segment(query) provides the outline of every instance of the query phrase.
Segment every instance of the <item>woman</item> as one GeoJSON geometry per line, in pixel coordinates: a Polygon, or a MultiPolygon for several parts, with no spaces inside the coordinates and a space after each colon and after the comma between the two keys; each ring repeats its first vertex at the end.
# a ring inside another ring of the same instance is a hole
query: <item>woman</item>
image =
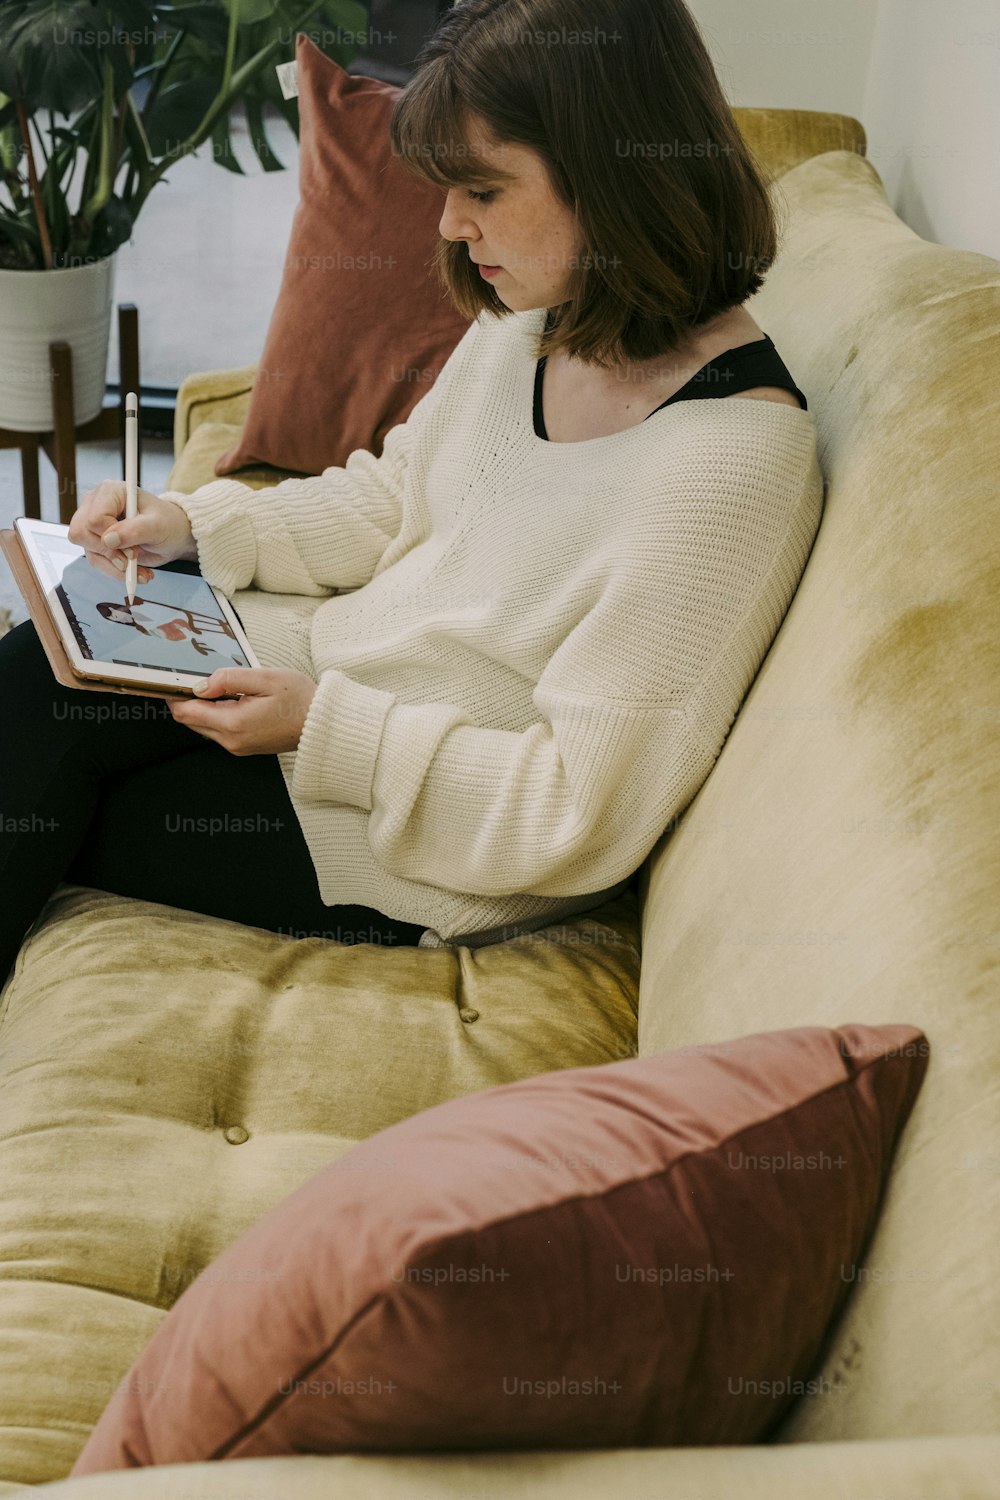
{"type": "Polygon", "coordinates": [[[120,578],[128,547],[149,567],[186,559],[233,598],[263,669],[215,671],[200,699],[153,703],[143,720],[82,725],[52,711],[64,699],[27,624],[0,642],[1,689],[20,714],[1,756],[7,813],[52,822],[51,831],[3,833],[5,958],[61,878],[296,934],[313,931],[350,941],[357,927],[404,945],[495,941],[597,906],[622,888],[704,781],[795,591],[822,515],[813,417],[774,347],[742,304],[760,287],[778,241],[767,185],[741,139],[693,20],[680,0],[618,0],[612,32],[601,0],[467,0],[445,15],[392,113],[392,143],[402,165],[444,190],[436,269],[470,327],[408,420],[388,432],[380,459],[357,449],[342,466],[258,492],[224,479],[189,494],[140,492],[138,517],[123,522],[124,484],[107,480],[83,498],[69,530],[95,567],[120,578]],[[233,842],[171,831],[184,818],[268,811],[264,833],[233,842]]]}

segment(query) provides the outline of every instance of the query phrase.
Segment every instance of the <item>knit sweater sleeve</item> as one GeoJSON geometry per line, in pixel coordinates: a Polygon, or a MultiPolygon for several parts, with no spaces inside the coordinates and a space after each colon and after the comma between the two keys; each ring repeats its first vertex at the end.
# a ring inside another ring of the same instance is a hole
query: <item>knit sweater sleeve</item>
{"type": "Polygon", "coordinates": [[[343,466],[331,466],[318,475],[284,480],[272,487],[255,489],[235,479],[214,480],[189,493],[172,490],[161,491],[161,497],[175,502],[187,514],[197,547],[201,575],[228,595],[250,587],[272,592],[324,596],[343,588],[359,588],[371,579],[385,550],[400,531],[407,474],[417,442],[434,410],[441,404],[479,325],[473,322],[454,349],[429,390],[418,401],[406,420],[388,430],[380,458],[360,447],[349,454],[343,466]]]}
{"type": "Polygon", "coordinates": [[[797,503],[788,494],[758,505],[715,468],[692,498],[708,519],[683,539],[638,530],[638,550],[608,569],[596,598],[552,655],[532,694],[540,719],[521,733],[479,726],[459,707],[445,703],[407,704],[334,668],[322,673],[297,748],[291,788],[304,799],[337,801],[370,811],[366,833],[374,855],[391,873],[436,885],[492,896],[521,892],[556,897],[605,888],[637,868],[673,817],[686,807],[708,772],[796,588],[818,524],[815,484],[797,503]]]}

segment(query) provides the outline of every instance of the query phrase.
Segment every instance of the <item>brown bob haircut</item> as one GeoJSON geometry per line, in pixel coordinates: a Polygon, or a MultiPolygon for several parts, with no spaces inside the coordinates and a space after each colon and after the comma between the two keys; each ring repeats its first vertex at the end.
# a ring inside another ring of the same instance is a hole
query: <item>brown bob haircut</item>
{"type": "MultiPolygon", "coordinates": [[[[760,287],[776,253],[778,234],[767,171],[750,151],[734,119],[695,21],[682,0],[460,0],[440,21],[416,59],[416,72],[393,106],[390,125],[392,150],[407,171],[442,188],[498,186],[509,176],[479,160],[469,138],[478,121],[486,141],[530,146],[543,159],[554,193],[577,215],[583,248],[570,272],[569,300],[552,311],[538,340],[537,357],[560,348],[586,362],[614,366],[677,352],[695,329],[745,302],[760,287]]],[[[472,264],[466,244],[440,239],[431,264],[457,309],[472,323],[484,308],[500,318],[512,312],[472,264]]]]}

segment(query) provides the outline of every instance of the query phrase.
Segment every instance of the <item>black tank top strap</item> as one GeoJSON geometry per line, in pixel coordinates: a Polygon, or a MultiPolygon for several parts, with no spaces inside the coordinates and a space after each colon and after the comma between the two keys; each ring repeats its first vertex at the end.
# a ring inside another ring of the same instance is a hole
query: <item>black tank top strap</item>
{"type": "Polygon", "coordinates": [[[648,415],[646,420],[664,407],[679,401],[706,398],[722,398],[761,386],[775,386],[794,394],[803,410],[808,410],[806,396],[797,386],[769,336],[765,335],[760,339],[729,350],[709,361],[677,392],[648,415]]]}
{"type": "Polygon", "coordinates": [[[544,421],[542,401],[542,385],[543,373],[547,358],[544,356],[537,361],[534,382],[533,415],[533,423],[536,436],[548,440],[548,436],[544,421]]]}
{"type": "MultiPolygon", "coordinates": [[[[761,339],[729,350],[709,361],[678,391],[642,420],[647,420],[665,407],[683,400],[722,398],[762,386],[774,386],[788,391],[795,396],[803,410],[808,410],[807,399],[797,386],[769,336],[764,335],[761,339]]],[[[537,436],[547,439],[542,408],[542,378],[546,361],[544,356],[536,363],[533,409],[534,429],[537,436]]]]}

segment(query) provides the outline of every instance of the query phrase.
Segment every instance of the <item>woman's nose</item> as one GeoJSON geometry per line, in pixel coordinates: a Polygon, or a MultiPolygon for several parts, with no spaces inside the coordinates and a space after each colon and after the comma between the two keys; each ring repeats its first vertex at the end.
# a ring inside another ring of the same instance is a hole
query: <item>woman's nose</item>
{"type": "Polygon", "coordinates": [[[453,196],[457,190],[451,189],[448,193],[438,228],[442,237],[452,240],[464,239],[472,237],[469,231],[474,228],[467,217],[463,216],[453,196]]]}

